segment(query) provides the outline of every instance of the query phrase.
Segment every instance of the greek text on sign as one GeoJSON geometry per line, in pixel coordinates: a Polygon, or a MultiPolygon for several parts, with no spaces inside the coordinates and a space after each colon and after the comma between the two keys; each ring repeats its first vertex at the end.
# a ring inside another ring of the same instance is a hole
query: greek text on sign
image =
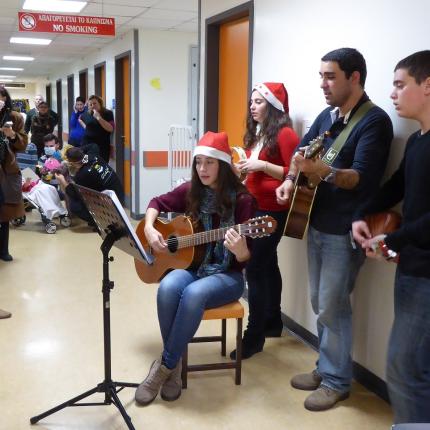
{"type": "Polygon", "coordinates": [[[108,17],[82,16],[78,15],[66,15],[28,12],[18,12],[19,30],[27,32],[42,32],[55,33],[78,34],[82,34],[100,36],[115,36],[115,19],[108,17]]]}

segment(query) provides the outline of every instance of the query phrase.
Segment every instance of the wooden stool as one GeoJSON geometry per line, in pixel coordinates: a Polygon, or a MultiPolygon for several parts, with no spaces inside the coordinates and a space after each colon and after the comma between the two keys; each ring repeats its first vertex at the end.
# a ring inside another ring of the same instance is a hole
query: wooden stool
{"type": "Polygon", "coordinates": [[[188,372],[227,369],[235,369],[235,384],[240,386],[241,382],[242,341],[242,325],[244,313],[244,309],[239,300],[219,307],[206,310],[203,315],[202,320],[209,320],[222,319],[222,327],[221,336],[202,336],[191,339],[190,343],[213,342],[221,341],[221,355],[226,357],[226,320],[234,318],[237,320],[236,347],[236,360],[228,362],[192,365],[188,364],[188,345],[182,357],[182,387],[187,389],[187,380],[188,372]]]}

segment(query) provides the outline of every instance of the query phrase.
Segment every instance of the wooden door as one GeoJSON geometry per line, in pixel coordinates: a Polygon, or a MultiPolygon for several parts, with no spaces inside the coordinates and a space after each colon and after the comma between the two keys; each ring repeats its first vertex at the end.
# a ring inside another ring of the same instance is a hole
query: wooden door
{"type": "Polygon", "coordinates": [[[245,129],[248,101],[248,61],[249,39],[249,17],[244,17],[239,19],[225,23],[220,26],[219,39],[219,85],[218,130],[227,132],[229,139],[230,146],[242,146],[245,129]]]}
{"type": "Polygon", "coordinates": [[[130,78],[131,74],[130,65],[130,54],[118,56],[115,62],[115,81],[116,85],[115,92],[115,121],[116,125],[115,138],[116,168],[116,172],[121,179],[124,187],[125,197],[125,206],[130,208],[131,200],[131,93],[130,78]]]}

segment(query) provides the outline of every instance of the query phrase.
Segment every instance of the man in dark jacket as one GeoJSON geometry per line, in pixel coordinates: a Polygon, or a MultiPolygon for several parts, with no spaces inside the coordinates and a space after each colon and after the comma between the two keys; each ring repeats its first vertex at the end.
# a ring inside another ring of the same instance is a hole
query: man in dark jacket
{"type": "Polygon", "coordinates": [[[43,101],[38,104],[38,111],[31,119],[31,124],[30,128],[31,132],[31,142],[35,144],[37,148],[38,158],[44,155],[44,137],[49,134],[53,133],[55,127],[58,121],[57,118],[52,116],[50,112],[48,104],[43,101]]]}
{"type": "MultiPolygon", "coordinates": [[[[31,126],[31,121],[34,116],[38,113],[38,108],[40,103],[45,101],[42,95],[36,95],[35,99],[34,100],[35,106],[36,107],[31,109],[27,112],[26,117],[24,129],[27,134],[30,132],[31,126]]],[[[56,112],[50,109],[49,108],[49,113],[51,117],[55,119],[55,125],[57,125],[58,121],[58,116],[56,112]]]]}

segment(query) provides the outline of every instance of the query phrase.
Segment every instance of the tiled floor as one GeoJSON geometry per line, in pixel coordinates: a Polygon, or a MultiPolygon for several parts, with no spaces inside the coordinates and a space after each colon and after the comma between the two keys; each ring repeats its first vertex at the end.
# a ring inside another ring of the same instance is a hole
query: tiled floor
{"type": "MultiPolygon", "coordinates": [[[[0,262],[0,307],[13,312],[13,318],[0,321],[0,430],[21,430],[35,428],[50,430],[69,429],[126,429],[125,425],[115,406],[67,408],[50,416],[31,427],[29,418],[93,387],[103,379],[103,346],[100,237],[82,224],[66,229],[60,227],[54,236],[45,233],[36,213],[31,213],[25,226],[11,230],[11,252],[15,259],[12,263],[0,262]]],[[[158,398],[148,407],[138,408],[134,402],[134,389],[126,388],[119,395],[137,429],[251,429],[255,428],[303,430],[310,429],[389,430],[392,418],[389,405],[355,383],[351,397],[332,410],[319,413],[307,412],[302,405],[307,393],[292,389],[289,383],[291,375],[312,369],[317,354],[292,337],[268,340],[264,351],[243,363],[242,386],[234,386],[233,371],[225,371],[190,374],[188,388],[178,400],[169,404],[158,398]]],[[[145,285],[136,276],[132,258],[120,251],[113,250],[114,261],[111,265],[111,279],[116,283],[111,295],[112,339],[112,374],[114,381],[139,382],[145,377],[150,364],[160,352],[160,341],[155,305],[156,285],[145,285]]],[[[190,346],[190,361],[218,359],[219,349],[215,344],[190,346]]],[[[219,330],[219,322],[204,322],[199,332],[211,334],[219,330]]],[[[228,324],[229,350],[234,346],[234,322],[228,324]]],[[[91,401],[101,399],[99,395],[91,397],[91,401]]]]}

